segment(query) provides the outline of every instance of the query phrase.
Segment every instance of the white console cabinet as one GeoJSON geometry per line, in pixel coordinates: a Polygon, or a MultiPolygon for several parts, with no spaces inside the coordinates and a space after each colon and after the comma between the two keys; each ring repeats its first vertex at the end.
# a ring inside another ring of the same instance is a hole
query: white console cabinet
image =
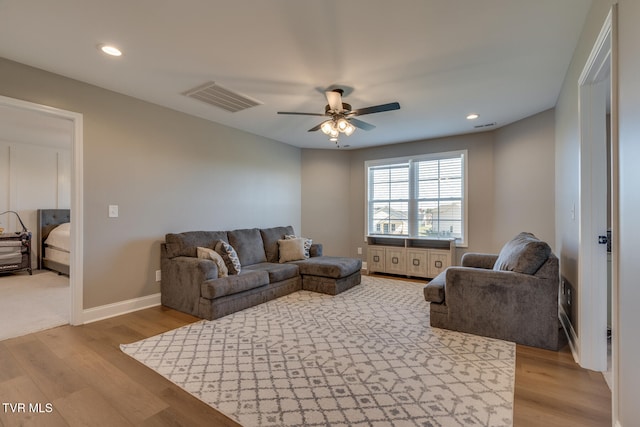
{"type": "Polygon", "coordinates": [[[370,273],[377,272],[425,278],[433,278],[448,267],[455,264],[455,239],[447,239],[400,238],[385,236],[367,236],[368,245],[367,268],[370,273]]]}

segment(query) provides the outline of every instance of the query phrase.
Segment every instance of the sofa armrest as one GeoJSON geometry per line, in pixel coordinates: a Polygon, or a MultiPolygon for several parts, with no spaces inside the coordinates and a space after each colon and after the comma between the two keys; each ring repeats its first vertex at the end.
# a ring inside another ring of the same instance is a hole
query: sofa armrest
{"type": "Polygon", "coordinates": [[[558,295],[559,281],[508,271],[499,271],[461,267],[449,267],[446,271],[445,299],[444,303],[448,309],[448,319],[452,329],[524,343],[550,348],[557,344],[558,322],[558,295]],[[556,340],[555,344],[549,343],[550,336],[552,341],[556,340]]]}
{"type": "Polygon", "coordinates": [[[480,253],[469,252],[462,255],[461,265],[465,267],[471,267],[487,269],[492,269],[499,255],[480,253]]]}
{"type": "Polygon", "coordinates": [[[201,294],[201,286],[204,281],[218,277],[218,269],[215,263],[211,260],[185,256],[179,256],[172,258],[162,257],[161,262],[161,301],[163,305],[192,314],[197,315],[198,311],[199,301],[201,294]]]}
{"type": "Polygon", "coordinates": [[[310,257],[316,257],[323,256],[323,245],[320,243],[312,243],[311,247],[310,248],[310,257]]]}

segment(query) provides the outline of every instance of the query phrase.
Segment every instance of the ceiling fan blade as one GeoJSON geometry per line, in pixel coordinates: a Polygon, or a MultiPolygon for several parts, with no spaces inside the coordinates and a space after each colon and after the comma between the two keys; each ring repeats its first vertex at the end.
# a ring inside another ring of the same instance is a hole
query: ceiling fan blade
{"type": "Polygon", "coordinates": [[[326,91],[325,93],[330,109],[336,112],[341,112],[343,108],[342,107],[342,98],[340,90],[332,90],[330,91],[326,91]]]}
{"type": "Polygon", "coordinates": [[[329,114],[323,113],[315,113],[297,112],[277,112],[277,114],[296,115],[318,116],[326,116],[329,114]]]}
{"type": "Polygon", "coordinates": [[[396,110],[400,109],[400,106],[398,102],[391,103],[374,106],[354,110],[348,115],[357,116],[363,115],[382,112],[396,110]]]}
{"type": "Polygon", "coordinates": [[[360,129],[367,131],[374,129],[376,126],[354,118],[349,118],[348,120],[351,124],[360,129]]]}
{"type": "Polygon", "coordinates": [[[319,124],[308,130],[308,132],[312,132],[317,131],[321,128],[322,123],[319,124]]]}

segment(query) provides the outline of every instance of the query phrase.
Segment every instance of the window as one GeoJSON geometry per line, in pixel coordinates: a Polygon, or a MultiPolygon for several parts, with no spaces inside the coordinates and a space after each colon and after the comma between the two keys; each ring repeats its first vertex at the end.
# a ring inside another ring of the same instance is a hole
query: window
{"type": "Polygon", "coordinates": [[[466,244],[466,150],[407,158],[370,161],[365,163],[367,178],[367,234],[433,238],[455,238],[459,244],[466,244]]]}

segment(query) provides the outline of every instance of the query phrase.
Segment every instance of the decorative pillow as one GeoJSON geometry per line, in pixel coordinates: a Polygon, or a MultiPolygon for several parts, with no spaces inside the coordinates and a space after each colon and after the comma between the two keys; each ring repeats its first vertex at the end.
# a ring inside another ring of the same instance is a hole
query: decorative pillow
{"type": "Polygon", "coordinates": [[[209,248],[201,247],[197,247],[197,257],[204,259],[211,259],[216,265],[218,269],[218,278],[228,276],[228,269],[221,255],[214,250],[209,248]]]}
{"type": "Polygon", "coordinates": [[[494,270],[501,270],[512,271],[531,275],[536,273],[537,271],[549,257],[551,253],[551,249],[547,243],[540,240],[530,233],[522,232],[504,245],[494,265],[494,270]]]}
{"type": "Polygon", "coordinates": [[[285,240],[294,239],[304,239],[304,258],[307,259],[310,257],[310,249],[312,245],[312,239],[310,239],[293,235],[285,235],[285,240]]]}
{"type": "Polygon", "coordinates": [[[238,256],[236,252],[233,247],[229,244],[223,241],[218,241],[215,246],[215,251],[221,255],[227,267],[229,275],[238,275],[241,271],[241,264],[238,256]]]}
{"type": "Polygon", "coordinates": [[[305,253],[304,249],[305,239],[303,238],[296,238],[290,239],[278,240],[279,250],[279,262],[284,263],[290,261],[302,260],[305,259],[305,253]]]}

